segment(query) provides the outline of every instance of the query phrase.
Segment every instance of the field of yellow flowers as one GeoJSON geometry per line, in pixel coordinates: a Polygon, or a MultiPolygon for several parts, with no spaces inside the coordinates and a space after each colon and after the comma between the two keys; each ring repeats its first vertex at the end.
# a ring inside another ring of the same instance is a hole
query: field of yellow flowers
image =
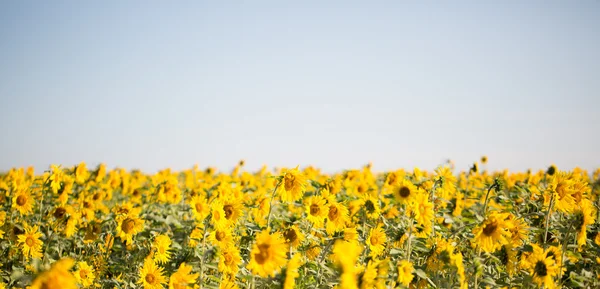
{"type": "Polygon", "coordinates": [[[50,170],[36,174],[33,168],[12,169],[0,176],[0,288],[66,289],[77,288],[429,288],[600,288],[600,239],[598,217],[600,170],[590,173],[580,169],[561,171],[553,165],[546,170],[519,172],[481,170],[487,161],[484,157],[467,171],[454,171],[450,163],[432,171],[402,170],[376,173],[368,166],[327,175],[312,167],[247,172],[242,161],[228,174],[212,168],[194,168],[179,172],[166,169],[152,175],[121,169],[108,170],[104,164],[89,170],[84,162],[74,167],[51,166],[50,170]]]}

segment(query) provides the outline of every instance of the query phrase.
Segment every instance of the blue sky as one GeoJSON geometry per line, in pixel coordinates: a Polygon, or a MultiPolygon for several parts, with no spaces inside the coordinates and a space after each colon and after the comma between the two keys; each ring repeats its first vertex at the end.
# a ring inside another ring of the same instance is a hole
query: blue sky
{"type": "Polygon", "coordinates": [[[151,172],[168,166],[179,170],[196,164],[229,169],[241,158],[246,159],[249,170],[265,164],[272,166],[316,165],[330,172],[360,166],[372,160],[376,170],[419,167],[431,170],[450,157],[461,170],[484,154],[490,157],[489,169],[542,169],[553,163],[564,169],[580,166],[589,169],[600,166],[600,93],[600,1],[591,1],[321,1],[177,1],[1,1],[0,12],[0,171],[15,166],[33,165],[40,170],[52,163],[71,165],[84,160],[90,164],[105,162],[111,167],[139,168],[151,172]]]}

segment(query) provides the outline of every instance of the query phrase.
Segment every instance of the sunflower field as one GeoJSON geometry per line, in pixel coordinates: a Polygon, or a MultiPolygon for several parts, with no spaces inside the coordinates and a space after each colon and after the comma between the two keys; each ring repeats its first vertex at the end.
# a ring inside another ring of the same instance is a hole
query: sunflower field
{"type": "Polygon", "coordinates": [[[0,288],[66,289],[79,288],[432,288],[600,288],[600,232],[599,214],[600,169],[589,173],[584,170],[561,171],[554,165],[545,170],[518,172],[484,170],[487,160],[484,156],[467,171],[455,171],[450,162],[430,172],[418,169],[373,172],[370,165],[333,174],[324,173],[314,167],[245,171],[243,160],[230,172],[220,172],[213,168],[200,169],[196,166],[184,171],[163,170],[155,174],[145,174],[138,170],[108,169],[102,164],[90,170],[84,162],[74,167],[51,166],[50,170],[36,174],[33,168],[16,168],[0,175],[0,288]]]}

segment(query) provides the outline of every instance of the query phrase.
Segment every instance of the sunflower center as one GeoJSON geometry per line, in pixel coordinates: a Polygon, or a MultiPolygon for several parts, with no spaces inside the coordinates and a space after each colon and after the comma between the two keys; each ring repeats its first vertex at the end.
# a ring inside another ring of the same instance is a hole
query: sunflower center
{"type": "Polygon", "coordinates": [[[145,277],[146,282],[150,284],[154,284],[154,283],[156,279],[154,275],[152,274],[147,274],[145,277]]]}
{"type": "Polygon", "coordinates": [[[198,203],[195,204],[195,208],[197,212],[201,212],[203,209],[203,208],[202,204],[198,202],[198,203]]]}
{"type": "Polygon", "coordinates": [[[496,231],[497,227],[498,227],[496,222],[493,222],[488,224],[484,227],[483,232],[486,236],[490,236],[496,231]]]}
{"type": "Polygon", "coordinates": [[[405,186],[401,187],[399,191],[399,195],[403,198],[407,198],[410,194],[411,192],[409,188],[405,186]]]}
{"type": "Polygon", "coordinates": [[[310,207],[310,214],[314,216],[318,215],[320,211],[320,207],[316,204],[312,204],[310,207]]]}
{"type": "Polygon", "coordinates": [[[233,206],[229,205],[225,205],[223,208],[225,213],[225,217],[226,219],[230,219],[234,212],[233,206]]]}
{"type": "Polygon", "coordinates": [[[27,197],[23,195],[20,195],[18,196],[16,201],[17,205],[21,206],[25,205],[27,201],[27,197]]]}
{"type": "Polygon", "coordinates": [[[367,191],[367,189],[366,185],[362,184],[360,184],[357,189],[357,190],[359,193],[363,193],[367,191]]]}
{"type": "Polygon", "coordinates": [[[284,186],[286,191],[289,191],[293,189],[295,180],[296,179],[295,176],[288,174],[286,174],[284,182],[284,186]]]}
{"type": "Polygon", "coordinates": [[[224,263],[228,265],[231,265],[233,263],[233,259],[231,255],[229,254],[225,254],[224,257],[224,263]]]}
{"type": "Polygon", "coordinates": [[[61,207],[60,207],[56,209],[55,208],[54,214],[53,214],[55,218],[59,219],[63,217],[65,215],[66,211],[67,210],[61,207]]]}
{"type": "Polygon", "coordinates": [[[379,244],[380,242],[379,238],[377,237],[379,236],[374,235],[370,237],[370,239],[371,245],[375,246],[379,244]]]}
{"type": "Polygon", "coordinates": [[[33,238],[29,237],[27,237],[25,243],[28,245],[26,246],[32,247],[34,245],[35,241],[34,242],[33,238]]]}
{"type": "Polygon", "coordinates": [[[254,255],[255,259],[256,262],[261,265],[263,264],[269,259],[270,255],[269,251],[270,247],[270,245],[268,244],[260,244],[259,246],[258,244],[259,251],[260,252],[254,255]]]}
{"type": "Polygon", "coordinates": [[[331,221],[335,221],[338,217],[339,216],[339,212],[336,206],[330,206],[330,207],[329,211],[328,216],[331,221]]]}
{"type": "Polygon", "coordinates": [[[365,203],[365,207],[368,212],[369,213],[373,213],[375,211],[375,207],[372,201],[371,200],[367,200],[365,203]]]}
{"type": "Polygon", "coordinates": [[[86,279],[88,274],[87,270],[81,270],[80,269],[79,274],[82,279],[86,279]]]}
{"type": "Polygon", "coordinates": [[[288,228],[284,233],[284,237],[288,243],[290,243],[294,242],[297,238],[297,234],[295,230],[291,228],[288,228]]]}
{"type": "Polygon", "coordinates": [[[546,264],[542,261],[538,261],[535,266],[534,271],[537,276],[543,277],[547,276],[547,269],[546,264]]]}
{"type": "Polygon", "coordinates": [[[159,246],[159,252],[162,254],[166,253],[165,252],[165,248],[161,246],[160,248],[159,246]]]}
{"type": "Polygon", "coordinates": [[[217,231],[215,235],[215,239],[218,241],[222,241],[225,237],[225,233],[221,231],[217,231]]]}
{"type": "Polygon", "coordinates": [[[130,218],[126,218],[123,222],[122,224],[122,228],[124,232],[128,234],[132,232],[134,228],[135,224],[135,222],[134,220],[130,218]]]}

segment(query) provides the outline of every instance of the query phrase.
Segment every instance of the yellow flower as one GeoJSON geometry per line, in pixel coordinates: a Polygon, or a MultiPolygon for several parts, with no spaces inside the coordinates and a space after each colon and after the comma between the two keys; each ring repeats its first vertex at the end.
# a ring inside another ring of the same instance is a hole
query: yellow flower
{"type": "Polygon", "coordinates": [[[486,252],[493,252],[500,248],[501,246],[509,243],[511,235],[510,231],[511,227],[510,223],[506,222],[507,214],[503,214],[496,212],[492,212],[484,221],[482,225],[473,230],[474,238],[475,243],[479,246],[486,252]]]}
{"type": "Polygon", "coordinates": [[[429,201],[428,196],[425,192],[419,192],[415,197],[414,203],[410,206],[410,210],[414,215],[415,220],[416,220],[418,225],[422,226],[424,228],[424,232],[428,234],[431,230],[432,222],[434,215],[433,208],[433,204],[429,201]]]}
{"type": "Polygon", "coordinates": [[[199,243],[204,237],[204,233],[203,229],[199,227],[195,227],[190,234],[188,243],[190,247],[196,247],[199,243]]]}
{"type": "Polygon", "coordinates": [[[278,192],[283,202],[293,202],[299,200],[303,195],[305,191],[306,187],[306,178],[303,173],[300,172],[297,167],[293,169],[284,170],[281,176],[281,182],[283,182],[279,185],[278,192]]]}
{"type": "Polygon", "coordinates": [[[239,270],[239,265],[241,262],[241,257],[238,250],[235,246],[230,246],[220,251],[218,267],[219,271],[225,274],[230,274],[233,276],[235,276],[239,270]]]}
{"type": "Polygon", "coordinates": [[[414,199],[417,193],[417,188],[408,180],[404,179],[400,181],[399,180],[398,184],[393,186],[392,191],[393,194],[395,198],[399,203],[404,204],[410,204],[414,199]]]}
{"type": "Polygon", "coordinates": [[[364,208],[367,218],[372,219],[378,219],[381,213],[381,209],[378,200],[373,196],[367,194],[362,197],[360,206],[364,208]]]}
{"type": "Polygon", "coordinates": [[[19,189],[15,195],[12,200],[12,208],[17,210],[21,215],[28,215],[32,212],[33,206],[35,202],[27,190],[23,189],[19,189]]]}
{"type": "Polygon", "coordinates": [[[578,208],[574,211],[575,221],[575,228],[577,232],[577,239],[578,249],[581,249],[586,244],[587,236],[587,226],[594,224],[596,217],[596,210],[593,203],[587,199],[583,199],[579,204],[578,208]]]}
{"type": "Polygon", "coordinates": [[[565,213],[569,213],[573,211],[577,205],[574,194],[576,192],[573,188],[573,181],[570,174],[562,171],[555,174],[551,179],[549,185],[549,190],[554,196],[554,207],[559,211],[565,213]]]}
{"type": "Polygon", "coordinates": [[[258,234],[250,255],[251,255],[251,259],[247,267],[250,270],[261,277],[274,276],[286,262],[286,257],[287,247],[284,241],[278,233],[274,234],[269,234],[269,232],[265,230],[258,234]]]}
{"type": "Polygon", "coordinates": [[[300,275],[298,271],[298,269],[301,265],[301,255],[299,254],[295,254],[290,260],[288,263],[286,270],[285,279],[283,287],[283,289],[293,289],[295,285],[296,281],[296,280],[300,275]]]}
{"type": "Polygon", "coordinates": [[[386,235],[384,231],[381,227],[377,227],[372,229],[371,229],[368,237],[366,242],[371,252],[370,255],[374,257],[377,256],[381,255],[385,248],[385,243],[387,240],[386,235]]]}
{"type": "Polygon", "coordinates": [[[319,228],[323,227],[325,219],[328,213],[328,209],[326,206],[326,201],[323,197],[319,196],[313,196],[306,199],[305,204],[305,210],[307,217],[306,219],[314,225],[314,227],[319,228]]]}
{"type": "Polygon", "coordinates": [[[169,289],[192,289],[199,275],[198,273],[194,274],[191,274],[192,270],[192,266],[186,265],[184,261],[180,266],[176,272],[171,275],[169,282],[169,289]]]}
{"type": "Polygon", "coordinates": [[[163,288],[163,285],[166,284],[166,279],[163,275],[163,269],[157,266],[153,260],[148,258],[144,262],[144,264],[140,271],[140,278],[137,283],[143,285],[144,289],[159,289],[163,288]]]}
{"type": "Polygon", "coordinates": [[[42,252],[42,247],[43,243],[39,238],[43,235],[38,231],[39,227],[37,226],[30,226],[27,224],[24,225],[25,233],[18,236],[18,241],[22,246],[22,252],[26,259],[30,257],[35,258],[40,258],[43,256],[42,252]]]}
{"type": "Polygon", "coordinates": [[[360,255],[362,251],[362,247],[358,243],[354,242],[346,242],[338,239],[334,245],[332,257],[332,261],[337,265],[341,272],[340,281],[340,288],[347,288],[349,289],[358,288],[357,279],[357,271],[356,264],[360,255]]]}
{"type": "Polygon", "coordinates": [[[52,264],[50,269],[37,276],[31,285],[30,289],[74,289],[78,288],[76,279],[70,271],[74,264],[74,260],[70,258],[66,258],[58,261],[52,264]]]}
{"type": "Polygon", "coordinates": [[[406,260],[401,260],[398,265],[398,276],[397,281],[407,287],[408,287],[414,276],[413,275],[414,268],[411,262],[410,262],[406,260]]]}
{"type": "Polygon", "coordinates": [[[137,217],[133,215],[125,215],[123,216],[117,216],[117,220],[118,224],[117,229],[117,235],[128,245],[132,244],[133,240],[133,236],[143,231],[144,225],[144,221],[137,217]]]}
{"type": "Polygon", "coordinates": [[[286,243],[287,244],[293,248],[296,248],[304,241],[305,237],[301,230],[295,225],[288,227],[283,233],[283,236],[286,243]]]}
{"type": "Polygon", "coordinates": [[[78,269],[74,272],[75,278],[76,278],[78,283],[82,285],[85,288],[90,286],[93,284],[95,277],[94,272],[94,268],[91,266],[86,263],[88,262],[78,262],[77,265],[78,269]]]}
{"type": "Polygon", "coordinates": [[[52,173],[50,176],[49,180],[51,181],[51,185],[50,183],[51,188],[55,194],[58,193],[59,189],[61,188],[63,179],[64,177],[64,173],[60,166],[55,165],[51,165],[51,169],[52,173]]]}
{"type": "Polygon", "coordinates": [[[207,217],[210,212],[210,207],[208,204],[207,200],[202,196],[197,195],[192,198],[189,204],[196,219],[196,220],[201,222],[207,217]]]}
{"type": "Polygon", "coordinates": [[[528,258],[528,262],[532,265],[528,268],[530,273],[534,280],[537,284],[546,288],[554,288],[555,286],[553,279],[553,277],[557,275],[559,271],[559,264],[553,259],[553,255],[549,256],[548,251],[544,251],[541,247],[534,246],[534,251],[528,258]]]}
{"type": "Polygon", "coordinates": [[[226,228],[224,229],[217,229],[211,232],[208,237],[209,242],[210,242],[214,245],[220,248],[224,248],[228,247],[233,244],[233,238],[232,234],[231,229],[226,228]]]}
{"type": "Polygon", "coordinates": [[[82,184],[86,181],[89,176],[89,171],[88,173],[87,167],[85,162],[81,162],[76,168],[75,171],[75,180],[78,184],[82,184]]]}
{"type": "Polygon", "coordinates": [[[346,227],[346,223],[349,219],[349,215],[348,208],[344,205],[334,201],[331,201],[327,206],[329,207],[327,215],[327,220],[326,229],[327,233],[331,235],[335,232],[342,231],[346,227]]]}
{"type": "Polygon", "coordinates": [[[166,235],[162,234],[161,234],[157,236],[156,236],[152,246],[155,250],[154,255],[154,261],[160,264],[164,264],[170,260],[170,254],[169,250],[172,243],[171,239],[166,235]]]}

